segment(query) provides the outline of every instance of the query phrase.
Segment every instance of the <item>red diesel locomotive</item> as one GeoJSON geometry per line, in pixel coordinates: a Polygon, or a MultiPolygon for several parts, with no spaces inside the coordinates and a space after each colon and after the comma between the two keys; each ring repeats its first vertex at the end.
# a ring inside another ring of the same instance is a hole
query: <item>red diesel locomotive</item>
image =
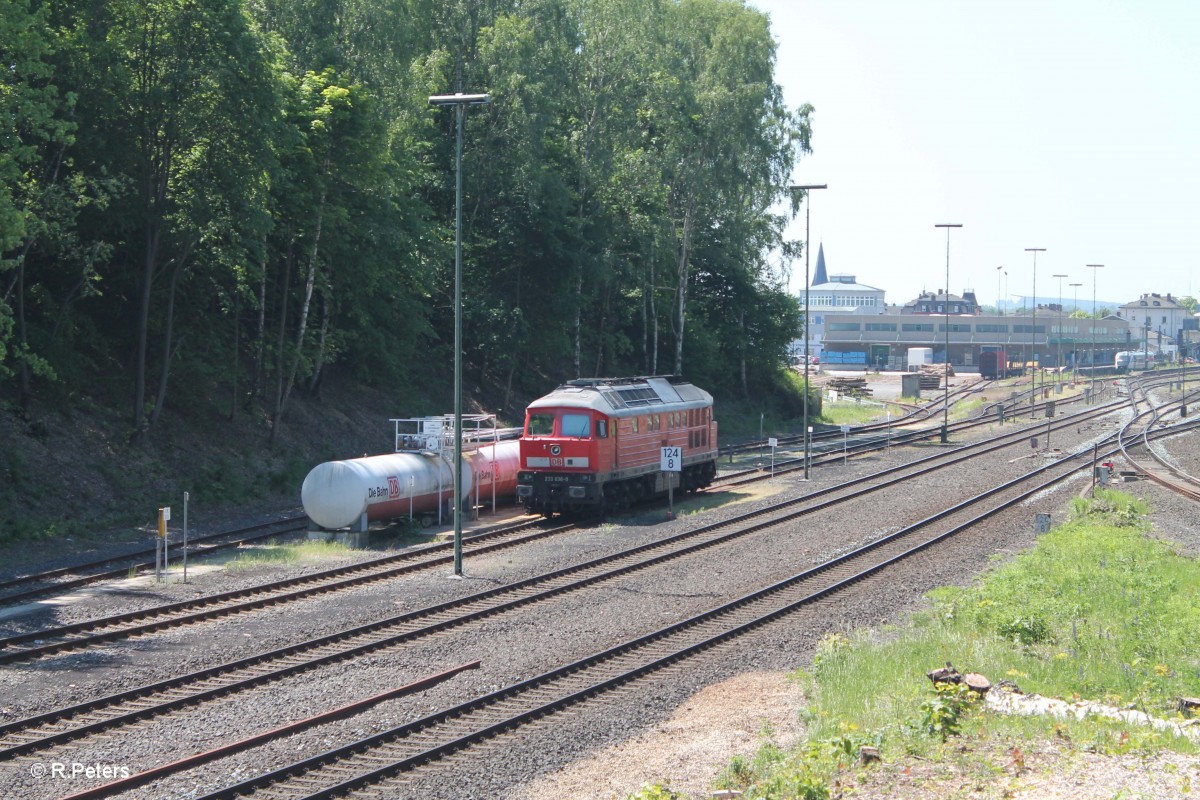
{"type": "Polygon", "coordinates": [[[530,511],[545,514],[589,511],[602,514],[605,509],[626,507],[645,498],[668,492],[668,475],[660,470],[661,447],[680,447],[683,467],[674,486],[688,492],[708,486],[716,475],[717,424],[712,415],[712,395],[675,376],[654,376],[616,379],[582,379],[570,381],[529,405],[520,447],[517,499],[530,511]]]}

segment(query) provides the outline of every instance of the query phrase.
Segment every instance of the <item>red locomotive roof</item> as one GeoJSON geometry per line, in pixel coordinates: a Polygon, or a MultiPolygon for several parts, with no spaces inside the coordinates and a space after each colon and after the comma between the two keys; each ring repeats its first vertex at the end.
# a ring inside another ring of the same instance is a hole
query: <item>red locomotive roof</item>
{"type": "Polygon", "coordinates": [[[647,412],[705,407],[712,406],[712,396],[692,384],[678,379],[661,376],[618,379],[581,379],[560,386],[545,396],[530,403],[529,409],[553,407],[585,408],[602,412],[615,417],[632,416],[647,412]]]}

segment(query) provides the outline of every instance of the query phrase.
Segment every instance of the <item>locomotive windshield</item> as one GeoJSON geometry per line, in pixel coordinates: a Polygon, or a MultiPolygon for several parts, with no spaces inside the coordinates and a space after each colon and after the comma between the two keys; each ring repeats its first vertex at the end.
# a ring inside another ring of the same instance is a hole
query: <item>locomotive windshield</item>
{"type": "Polygon", "coordinates": [[[554,414],[530,414],[529,418],[527,434],[547,436],[553,434],[554,414]]]}
{"type": "Polygon", "coordinates": [[[589,436],[590,430],[590,417],[585,414],[574,414],[568,413],[563,415],[561,426],[561,435],[565,437],[574,437],[585,438],[589,436]]]}

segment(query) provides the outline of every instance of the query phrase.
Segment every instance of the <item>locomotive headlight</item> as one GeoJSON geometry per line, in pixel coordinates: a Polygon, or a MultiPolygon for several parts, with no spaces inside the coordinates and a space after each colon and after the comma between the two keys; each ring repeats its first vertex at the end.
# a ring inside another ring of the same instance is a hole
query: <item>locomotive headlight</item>
{"type": "Polygon", "coordinates": [[[586,495],[586,491],[585,487],[579,486],[572,486],[568,488],[568,496],[574,499],[583,499],[586,495]]]}

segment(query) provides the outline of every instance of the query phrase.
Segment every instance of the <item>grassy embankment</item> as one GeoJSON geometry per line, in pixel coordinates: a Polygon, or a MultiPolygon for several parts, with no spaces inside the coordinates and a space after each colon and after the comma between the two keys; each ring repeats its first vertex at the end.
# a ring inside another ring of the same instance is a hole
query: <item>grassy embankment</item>
{"type": "MultiPolygon", "coordinates": [[[[741,790],[743,798],[816,800],[840,796],[869,776],[859,760],[863,746],[878,747],[884,762],[951,763],[960,771],[1000,782],[1020,773],[1025,752],[1048,740],[1072,753],[1144,754],[1166,749],[1187,754],[1200,753],[1200,742],[1142,725],[1089,716],[1083,720],[1001,714],[986,710],[970,691],[935,691],[924,673],[951,661],[959,670],[983,673],[992,681],[1013,680],[1024,692],[1068,700],[1086,700],[1121,708],[1134,708],[1161,719],[1178,719],[1177,698],[1198,694],[1200,667],[1195,638],[1200,628],[1200,561],[1177,554],[1172,545],[1148,537],[1144,505],[1127,495],[1101,489],[1095,499],[1075,499],[1072,520],[1044,535],[1034,549],[988,572],[972,586],[943,588],[931,593],[929,609],[900,628],[826,635],[810,669],[794,673],[806,690],[810,705],[799,711],[808,728],[808,741],[790,752],[767,741],[752,759],[735,758],[716,782],[717,787],[741,790]]],[[[656,785],[633,798],[672,798],[668,788],[656,785]]]]}

